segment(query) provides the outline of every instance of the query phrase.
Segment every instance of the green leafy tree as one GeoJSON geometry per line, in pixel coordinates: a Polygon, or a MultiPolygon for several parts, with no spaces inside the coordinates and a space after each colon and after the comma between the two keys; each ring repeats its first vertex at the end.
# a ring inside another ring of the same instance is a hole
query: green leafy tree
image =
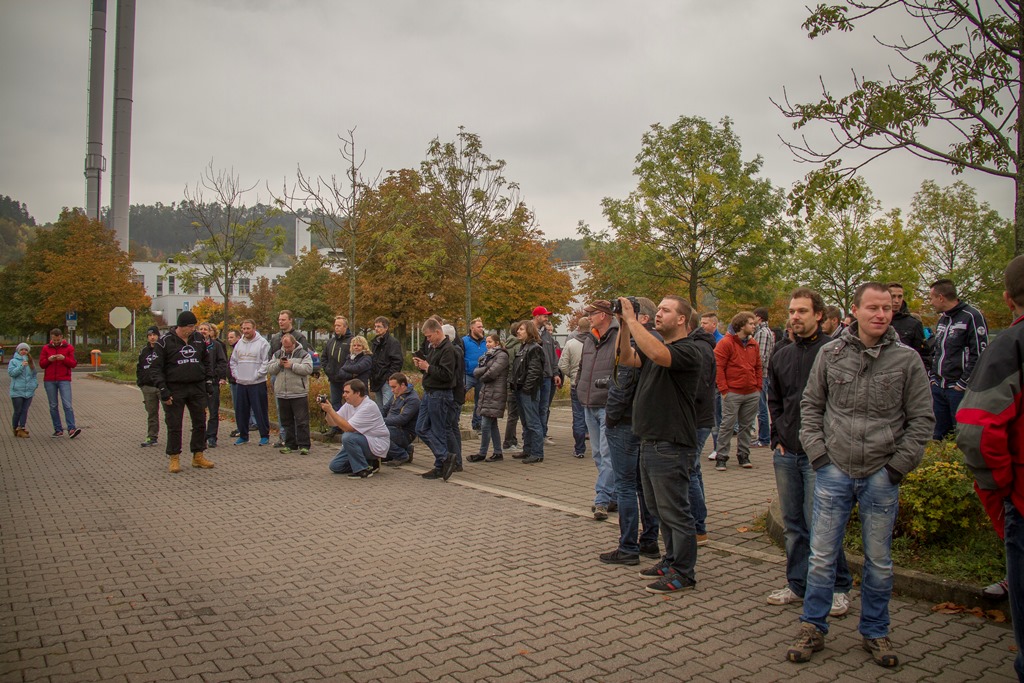
{"type": "Polygon", "coordinates": [[[909,221],[911,228],[920,234],[923,248],[922,276],[924,288],[940,278],[949,278],[955,282],[960,297],[982,307],[989,314],[1006,312],[1000,296],[1004,288],[1003,270],[1012,256],[1013,226],[986,202],[978,203],[974,189],[961,181],[943,189],[933,181],[925,180],[914,197],[909,221]]]}
{"type": "Polygon", "coordinates": [[[872,15],[901,11],[913,19],[920,35],[900,35],[888,40],[872,35],[874,43],[895,53],[901,66],[891,68],[887,78],[875,79],[853,74],[853,89],[846,95],[834,95],[822,81],[821,100],[805,104],[791,104],[787,95],[777,106],[798,130],[818,121],[829,126],[834,142],[821,147],[806,140],[787,144],[801,160],[827,163],[831,169],[843,169],[850,175],[872,160],[896,150],[907,151],[919,157],[948,165],[955,175],[969,169],[1010,180],[1015,184],[1014,254],[1024,253],[1024,185],[1022,181],[1020,133],[1024,123],[1021,105],[1021,63],[1024,56],[1024,10],[1019,2],[965,2],[961,0],[850,0],[842,5],[818,4],[803,25],[811,39],[836,31],[851,32],[860,21],[872,15]],[[858,162],[845,166],[840,155],[849,150],[865,151],[858,162]]]}
{"type": "Polygon", "coordinates": [[[578,232],[582,237],[586,258],[583,268],[585,274],[579,288],[586,301],[603,299],[610,300],[622,295],[635,296],[645,296],[652,299],[659,299],[675,279],[666,274],[670,270],[664,263],[664,255],[651,249],[638,250],[631,247],[627,240],[615,238],[606,232],[594,232],[588,225],[581,221],[578,226],[578,232]]]}
{"type": "Polygon", "coordinates": [[[80,331],[99,334],[114,330],[107,321],[111,308],[122,306],[135,310],[148,309],[150,302],[143,286],[137,282],[128,255],[118,247],[113,233],[100,222],[89,218],[78,210],[65,210],[51,230],[40,230],[27,248],[24,260],[7,267],[1,277],[6,295],[0,303],[0,316],[6,328],[26,334],[40,329],[63,326],[66,312],[77,311],[80,331]]]}
{"type": "MultiPolygon", "coordinates": [[[[276,306],[281,310],[286,309],[291,310],[294,317],[303,319],[303,328],[311,331],[332,329],[335,313],[335,309],[328,303],[327,294],[332,283],[341,280],[340,276],[329,269],[326,258],[317,250],[305,252],[278,282],[275,288],[276,294],[276,306]]],[[[315,339],[315,334],[310,337],[311,342],[315,339]]]]}
{"type": "Polygon", "coordinates": [[[455,140],[443,143],[435,137],[428,146],[426,159],[421,163],[421,174],[427,190],[433,195],[438,211],[434,224],[447,235],[452,266],[463,277],[465,321],[473,320],[474,280],[486,270],[491,260],[512,252],[532,236],[533,216],[519,197],[519,186],[505,178],[506,161],[493,160],[484,152],[481,137],[460,127],[455,140]]]}
{"type": "Polygon", "coordinates": [[[199,286],[216,288],[223,300],[225,326],[230,327],[233,321],[231,295],[238,278],[251,274],[259,266],[265,265],[271,253],[280,252],[284,239],[283,230],[278,226],[268,226],[268,215],[265,207],[247,208],[244,203],[245,195],[256,186],[244,187],[234,170],[215,170],[211,160],[194,187],[185,189],[185,210],[192,216],[196,242],[190,250],[176,255],[174,264],[165,264],[164,269],[168,275],[178,275],[185,290],[191,290],[199,286]]]}
{"type": "Polygon", "coordinates": [[[582,233],[593,240],[614,241],[646,264],[656,264],[661,275],[684,287],[691,304],[696,305],[702,292],[727,293],[755,300],[770,296],[770,284],[777,280],[776,255],[789,247],[791,236],[782,216],[784,194],[758,175],[763,163],[760,156],[744,162],[740,143],[729,118],[723,118],[717,128],[703,118],[683,116],[668,127],[656,123],[643,135],[641,150],[636,159],[637,188],[624,200],[604,198],[603,211],[614,232],[582,233]]]}
{"type": "Polygon", "coordinates": [[[898,208],[883,214],[881,204],[875,198],[862,178],[851,178],[824,185],[810,184],[821,192],[828,193],[826,197],[805,197],[800,206],[805,207],[798,220],[802,235],[792,260],[793,275],[796,282],[816,289],[828,301],[847,311],[851,308],[854,290],[864,282],[875,280],[898,281],[912,292],[917,286],[921,250],[913,232],[905,228],[898,208]]]}

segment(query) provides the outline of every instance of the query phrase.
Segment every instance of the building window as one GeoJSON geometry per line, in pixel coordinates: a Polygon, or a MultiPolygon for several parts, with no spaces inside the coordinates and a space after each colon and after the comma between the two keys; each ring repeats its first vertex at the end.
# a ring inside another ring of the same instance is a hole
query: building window
{"type": "Polygon", "coordinates": [[[163,292],[164,276],[157,276],[156,287],[156,296],[163,296],[163,292]]]}
{"type": "Polygon", "coordinates": [[[168,276],[168,294],[175,294],[175,276],[168,276]]]}
{"type": "Polygon", "coordinates": [[[241,278],[238,282],[239,294],[249,295],[250,291],[250,280],[247,278],[241,278]]]}
{"type": "Polygon", "coordinates": [[[206,284],[204,289],[204,293],[207,297],[211,295],[211,286],[208,284],[206,284]]]}

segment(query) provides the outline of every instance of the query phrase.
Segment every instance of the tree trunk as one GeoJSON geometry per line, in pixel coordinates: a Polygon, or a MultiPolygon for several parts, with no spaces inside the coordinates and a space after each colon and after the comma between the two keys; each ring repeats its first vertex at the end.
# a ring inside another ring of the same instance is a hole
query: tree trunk
{"type": "MultiPolygon", "coordinates": [[[[1024,164],[1024,98],[1024,82],[1018,74],[1018,88],[1017,139],[1015,185],[1014,235],[1014,256],[1024,255],[1024,179],[1022,175],[1024,164]]],[[[1018,25],[1019,45],[1022,54],[1024,54],[1024,15],[1021,15],[1021,19],[1018,25]]]]}

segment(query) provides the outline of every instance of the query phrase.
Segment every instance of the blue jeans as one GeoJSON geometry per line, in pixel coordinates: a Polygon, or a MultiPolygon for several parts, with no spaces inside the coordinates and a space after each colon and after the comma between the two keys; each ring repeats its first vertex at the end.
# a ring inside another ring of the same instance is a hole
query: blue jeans
{"type": "Polygon", "coordinates": [[[707,512],[705,492],[701,468],[701,454],[708,438],[712,433],[712,427],[697,428],[697,451],[693,469],[690,476],[689,493],[692,514],[694,518],[695,529],[698,536],[707,534],[706,524],[707,512]]]}
{"type": "Polygon", "coordinates": [[[13,409],[12,422],[12,428],[24,428],[26,425],[28,411],[34,397],[12,397],[12,405],[13,409]]]}
{"type": "Polygon", "coordinates": [[[76,429],[75,417],[72,405],[72,393],[70,380],[62,380],[60,381],[44,381],[44,387],[48,400],[51,419],[54,431],[63,431],[58,406],[58,394],[69,432],[76,429]]]}
{"type": "Polygon", "coordinates": [[[383,413],[383,409],[394,397],[393,392],[389,384],[386,381],[379,389],[373,392],[374,400],[383,413]]]}
{"type": "Polygon", "coordinates": [[[584,407],[584,413],[590,437],[592,456],[598,471],[595,487],[594,506],[606,506],[616,498],[616,485],[615,474],[609,453],[609,446],[606,436],[604,407],[584,407]]]}
{"type": "Polygon", "coordinates": [[[933,410],[936,420],[933,435],[933,439],[940,440],[955,432],[956,424],[955,416],[965,392],[952,388],[942,388],[932,383],[931,388],[933,403],[933,410]]]}
{"type": "Polygon", "coordinates": [[[343,393],[344,383],[342,382],[329,381],[330,399],[331,404],[335,411],[339,410],[344,402],[343,393]]]}
{"type": "MultiPolygon", "coordinates": [[[[780,509],[783,523],[786,557],[786,579],[791,591],[802,598],[805,594],[810,553],[810,532],[813,516],[815,474],[806,455],[789,452],[783,454],[777,448],[772,455],[780,509]]],[[[835,592],[848,593],[852,586],[852,579],[843,548],[840,544],[836,568],[835,592]]]]}
{"type": "Polygon", "coordinates": [[[368,460],[372,455],[368,442],[365,436],[357,432],[342,432],[342,447],[329,464],[329,469],[335,473],[361,472],[369,467],[368,460]]]}
{"type": "Polygon", "coordinates": [[[498,418],[485,416],[481,416],[481,444],[479,452],[480,455],[486,455],[488,451],[488,442],[490,441],[493,445],[493,452],[496,456],[502,454],[501,435],[501,431],[498,424],[498,418]]]}
{"type": "Polygon", "coordinates": [[[1024,518],[1009,500],[1004,500],[1005,517],[1004,535],[1010,608],[1018,654],[1014,662],[1014,668],[1020,681],[1024,681],[1024,518]]]}
{"type": "Polygon", "coordinates": [[[553,377],[545,377],[541,379],[539,396],[537,400],[538,404],[539,417],[544,438],[548,433],[548,423],[553,386],[553,377]]]}
{"type": "Polygon", "coordinates": [[[519,408],[519,415],[522,423],[523,441],[523,455],[544,459],[544,439],[543,426],[540,416],[539,392],[532,394],[517,390],[516,395],[519,408]]]}
{"type": "Polygon", "coordinates": [[[689,481],[696,454],[695,449],[671,442],[642,440],[640,448],[640,468],[643,490],[651,512],[659,520],[665,545],[664,561],[683,577],[695,583],[695,565],[697,554],[695,528],[689,500],[689,481]]]}
{"type": "Polygon", "coordinates": [[[763,377],[762,389],[760,395],[758,409],[758,442],[762,444],[768,444],[770,441],[770,423],[768,406],[767,401],[767,395],[769,387],[769,377],[766,371],[763,377]]]}
{"type": "Polygon", "coordinates": [[[462,438],[460,420],[463,404],[457,403],[453,400],[450,413],[447,442],[448,453],[455,456],[457,465],[461,467],[463,463],[462,452],[462,438]]]}
{"type": "Polygon", "coordinates": [[[448,456],[448,444],[449,428],[452,412],[453,399],[451,389],[425,391],[422,398],[416,424],[416,434],[432,453],[435,460],[434,464],[435,468],[440,468],[448,456]]]}
{"type": "Polygon", "coordinates": [[[864,564],[861,589],[861,613],[858,631],[866,638],[879,638],[888,636],[890,623],[888,609],[893,583],[893,566],[891,558],[892,532],[898,509],[899,487],[891,483],[884,468],[865,478],[852,478],[834,465],[828,464],[816,471],[815,478],[810,560],[801,621],[812,624],[825,634],[828,630],[827,618],[831,607],[836,578],[838,557],[853,504],[858,504],[864,550],[864,564]]]}
{"type": "Polygon", "coordinates": [[[470,427],[474,430],[481,430],[481,416],[479,413],[478,405],[480,385],[479,379],[470,374],[465,374],[465,380],[466,396],[468,400],[470,390],[473,389],[473,400],[474,408],[470,427]]]}
{"type": "Polygon", "coordinates": [[[609,452],[608,458],[611,462],[614,473],[620,535],[618,549],[625,553],[638,555],[640,545],[657,544],[659,524],[648,508],[640,485],[639,466],[640,439],[633,434],[630,424],[619,424],[605,429],[609,452]],[[638,532],[642,523],[643,533],[638,532]]]}
{"type": "Polygon", "coordinates": [[[576,388],[574,385],[570,391],[572,415],[572,431],[574,442],[574,454],[578,456],[585,454],[586,446],[587,427],[583,407],[580,403],[578,397],[576,388]]]}

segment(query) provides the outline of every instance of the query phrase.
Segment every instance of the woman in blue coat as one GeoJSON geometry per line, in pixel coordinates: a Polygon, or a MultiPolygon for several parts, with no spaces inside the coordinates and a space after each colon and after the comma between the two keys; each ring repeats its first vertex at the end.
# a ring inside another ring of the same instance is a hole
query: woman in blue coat
{"type": "Polygon", "coordinates": [[[14,437],[29,438],[29,432],[26,427],[28,411],[38,385],[37,369],[30,352],[30,346],[24,342],[17,346],[16,351],[8,365],[8,373],[11,378],[10,393],[13,406],[13,415],[12,422],[14,437]]]}

